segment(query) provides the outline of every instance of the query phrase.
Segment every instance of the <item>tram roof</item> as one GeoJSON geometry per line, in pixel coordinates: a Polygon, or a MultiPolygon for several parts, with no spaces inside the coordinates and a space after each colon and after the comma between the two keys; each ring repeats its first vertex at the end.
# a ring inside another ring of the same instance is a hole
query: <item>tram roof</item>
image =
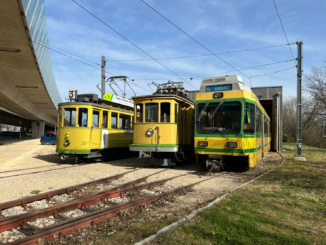
{"type": "Polygon", "coordinates": [[[59,103],[58,106],[62,106],[69,105],[71,106],[76,105],[84,105],[98,107],[107,109],[120,111],[129,113],[133,113],[133,108],[130,107],[130,110],[128,110],[121,108],[113,106],[107,105],[107,103],[102,100],[99,100],[99,102],[104,102],[105,104],[90,103],[84,102],[71,102],[59,103]]]}
{"type": "Polygon", "coordinates": [[[190,104],[194,104],[194,100],[193,102],[191,99],[179,96],[180,95],[170,94],[154,94],[150,95],[138,96],[133,96],[132,99],[138,99],[153,98],[153,97],[157,98],[162,97],[162,98],[167,97],[173,97],[181,100],[186,102],[190,104]]]}

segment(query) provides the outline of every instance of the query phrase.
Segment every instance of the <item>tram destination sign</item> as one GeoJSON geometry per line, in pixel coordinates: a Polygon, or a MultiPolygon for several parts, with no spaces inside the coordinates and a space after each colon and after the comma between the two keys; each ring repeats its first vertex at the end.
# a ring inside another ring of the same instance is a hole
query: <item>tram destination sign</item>
{"type": "Polygon", "coordinates": [[[209,92],[222,91],[232,90],[232,84],[229,84],[227,85],[210,86],[207,86],[206,88],[206,92],[209,92]]]}
{"type": "Polygon", "coordinates": [[[134,101],[112,94],[108,93],[103,96],[103,98],[104,100],[119,104],[127,106],[134,108],[134,101]]]}

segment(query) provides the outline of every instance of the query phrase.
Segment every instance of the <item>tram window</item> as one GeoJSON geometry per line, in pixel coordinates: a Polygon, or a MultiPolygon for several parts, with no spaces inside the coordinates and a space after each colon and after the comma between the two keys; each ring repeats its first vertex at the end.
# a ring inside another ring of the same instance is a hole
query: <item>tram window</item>
{"type": "Polygon", "coordinates": [[[269,137],[271,137],[271,122],[269,122],[269,137]]]}
{"type": "Polygon", "coordinates": [[[175,104],[175,123],[178,123],[178,110],[177,112],[178,108],[178,104],[175,104]]]}
{"type": "Polygon", "coordinates": [[[79,108],[78,119],[78,126],[81,127],[87,127],[88,113],[88,109],[86,108],[79,108]]]}
{"type": "Polygon", "coordinates": [[[75,127],[76,125],[76,109],[74,108],[64,108],[64,127],[75,127]]]}
{"type": "Polygon", "coordinates": [[[62,127],[62,108],[60,108],[59,111],[59,121],[58,126],[61,127],[62,127]]]}
{"type": "Polygon", "coordinates": [[[102,124],[102,128],[108,128],[108,111],[103,111],[102,124]]]}
{"type": "Polygon", "coordinates": [[[129,130],[130,128],[131,130],[130,125],[131,116],[129,115],[120,114],[119,117],[119,129],[124,129],[129,130]]]}
{"type": "Polygon", "coordinates": [[[136,107],[137,123],[142,123],[143,121],[143,104],[137,104],[136,107]]]}
{"type": "Polygon", "coordinates": [[[266,138],[268,135],[268,121],[266,117],[264,115],[264,120],[265,118],[264,123],[264,132],[266,138]]]}
{"type": "Polygon", "coordinates": [[[250,103],[245,103],[245,107],[244,122],[244,134],[254,134],[255,132],[255,105],[250,103]]]}
{"type": "Polygon", "coordinates": [[[200,117],[200,121],[196,123],[196,127],[197,133],[202,134],[208,134],[206,133],[215,134],[239,134],[241,129],[242,113],[241,114],[242,104],[236,101],[234,102],[225,102],[218,108],[220,104],[219,102],[209,103],[199,103],[196,109],[197,111],[196,120],[200,117]],[[206,104],[206,111],[203,110],[206,104]]]}
{"type": "Polygon", "coordinates": [[[93,116],[92,127],[100,128],[99,127],[99,118],[100,112],[98,111],[93,110],[93,116]]]}
{"type": "Polygon", "coordinates": [[[256,111],[256,132],[259,133],[263,133],[262,122],[262,113],[259,109],[257,110],[256,111]]]}
{"type": "Polygon", "coordinates": [[[161,112],[160,110],[161,116],[160,121],[161,123],[165,123],[170,122],[170,113],[171,109],[170,108],[170,103],[161,103],[161,112]]]}
{"type": "Polygon", "coordinates": [[[149,103],[145,104],[145,122],[158,122],[158,104],[156,103],[149,103]]]}
{"type": "Polygon", "coordinates": [[[111,128],[113,129],[117,129],[117,120],[118,114],[113,112],[111,114],[111,128]]]}

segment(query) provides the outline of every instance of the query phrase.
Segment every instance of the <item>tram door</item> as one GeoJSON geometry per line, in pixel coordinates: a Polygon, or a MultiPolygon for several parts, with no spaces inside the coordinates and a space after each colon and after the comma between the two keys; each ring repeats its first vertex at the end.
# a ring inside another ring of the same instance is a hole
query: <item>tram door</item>
{"type": "Polygon", "coordinates": [[[92,149],[96,148],[96,149],[100,148],[101,135],[100,122],[100,110],[93,109],[92,117],[92,121],[90,139],[90,148],[92,149]]]}
{"type": "Polygon", "coordinates": [[[179,135],[179,140],[178,144],[182,145],[183,143],[183,125],[184,121],[183,123],[184,117],[182,107],[179,103],[178,110],[179,120],[178,124],[179,132],[178,137],[179,135]]]}
{"type": "Polygon", "coordinates": [[[271,131],[272,135],[272,150],[278,151],[279,149],[279,136],[278,131],[279,113],[279,98],[278,96],[273,99],[272,112],[272,121],[271,119],[272,125],[271,131]]]}

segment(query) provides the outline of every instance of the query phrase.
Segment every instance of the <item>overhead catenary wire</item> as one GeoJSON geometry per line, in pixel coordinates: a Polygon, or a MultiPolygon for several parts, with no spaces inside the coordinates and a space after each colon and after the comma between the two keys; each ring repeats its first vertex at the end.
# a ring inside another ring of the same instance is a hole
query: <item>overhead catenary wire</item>
{"type": "MultiPolygon", "coordinates": [[[[53,51],[58,53],[67,57],[75,60],[89,66],[98,70],[102,70],[101,69],[92,65],[75,58],[65,54],[56,50],[46,46],[46,45],[43,45],[43,44],[36,41],[32,41],[36,43],[37,43],[42,46],[53,51]]],[[[134,83],[132,83],[132,84],[141,88],[150,92],[149,90],[134,83]]],[[[105,71],[107,72],[105,73],[115,76],[115,74],[105,71]]],[[[50,45],[58,49],[60,48],[55,47],[56,46],[50,45]]],[[[66,51],[62,49],[61,49],[62,51],[67,52],[69,51],[66,51]]],[[[100,66],[100,65],[94,62],[92,63],[94,63],[100,66]]],[[[78,55],[72,54],[76,56],[78,55]]],[[[83,57],[77,56],[81,58],[83,57]]],[[[88,59],[82,58],[86,60],[88,59]]],[[[50,44],[46,44],[48,45],[50,44]]]]}
{"type": "MultiPolygon", "coordinates": [[[[101,69],[85,62],[73,57],[68,55],[56,50],[46,46],[47,45],[44,45],[35,41],[32,42],[35,42],[44,47],[60,54],[65,56],[69,58],[77,61],[84,64],[94,68],[98,70],[102,70],[101,69]]],[[[110,73],[108,74],[115,75],[111,73],[110,73]]]]}
{"type": "Polygon", "coordinates": [[[134,43],[128,39],[116,30],[109,25],[94,14],[92,13],[80,4],[74,0],[71,0],[83,9],[101,22],[117,34],[127,41],[135,47],[151,58],[151,59],[155,61],[163,67],[180,78],[181,79],[185,81],[183,78],[173,71],[161,63],[156,59],[149,54],[134,43]]]}
{"type": "MultiPolygon", "coordinates": [[[[286,44],[270,46],[258,48],[247,49],[243,50],[231,51],[216,53],[215,53],[216,55],[223,54],[237,53],[241,52],[245,52],[249,51],[266,49],[271,48],[286,46],[291,45],[296,43],[289,43],[291,44],[286,44]]],[[[176,59],[191,58],[198,57],[211,56],[214,54],[202,54],[198,55],[180,56],[175,57],[159,58],[155,58],[158,60],[167,60],[176,59]]],[[[123,59],[121,60],[105,60],[108,61],[122,61],[126,62],[141,61],[148,61],[153,59],[123,59]]]]}
{"type": "MultiPolygon", "coordinates": [[[[278,10],[275,0],[273,0],[274,5],[280,21],[285,37],[288,44],[289,44],[289,43],[287,35],[283,24],[278,10]]],[[[294,60],[294,57],[290,44],[289,47],[289,48],[293,58],[294,60]]],[[[296,65],[296,60],[294,62],[296,65]]]]}
{"type": "Polygon", "coordinates": [[[88,59],[75,54],[65,50],[57,47],[48,43],[47,44],[45,43],[41,43],[36,41],[32,41],[38,44],[43,45],[45,44],[50,46],[54,48],[65,52],[75,56],[82,59],[86,60],[95,64],[99,66],[102,66],[98,63],[88,59]]]}
{"type": "MultiPolygon", "coordinates": [[[[272,74],[281,72],[287,70],[294,68],[298,67],[297,66],[293,66],[291,67],[290,67],[280,70],[269,73],[256,75],[249,77],[250,82],[251,84],[251,78],[261,76],[266,76],[272,74]]],[[[251,86],[252,88],[252,83],[251,86]]]]}
{"type": "MultiPolygon", "coordinates": [[[[288,62],[292,61],[293,60],[295,59],[291,59],[289,60],[279,61],[277,62],[264,64],[250,67],[238,69],[239,70],[243,70],[256,68],[261,67],[272,65],[288,62]]],[[[221,74],[223,74],[236,71],[237,70],[228,70],[230,71],[225,71],[217,73],[205,75],[203,75],[196,77],[191,77],[194,78],[201,78],[209,76],[213,76],[221,74]]],[[[137,78],[139,79],[134,79],[137,80],[168,80],[166,79],[143,79],[137,78]]],[[[171,79],[173,79],[172,77],[171,79]]]]}
{"type": "Polygon", "coordinates": [[[226,64],[246,77],[249,78],[248,76],[243,73],[226,61],[220,57],[198,41],[194,38],[184,31],[179,27],[175,24],[160,13],[143,0],[141,0],[141,1],[155,12],[171,24],[179,30],[190,38],[195,42],[208,51],[213,55],[222,61],[226,64]]]}

